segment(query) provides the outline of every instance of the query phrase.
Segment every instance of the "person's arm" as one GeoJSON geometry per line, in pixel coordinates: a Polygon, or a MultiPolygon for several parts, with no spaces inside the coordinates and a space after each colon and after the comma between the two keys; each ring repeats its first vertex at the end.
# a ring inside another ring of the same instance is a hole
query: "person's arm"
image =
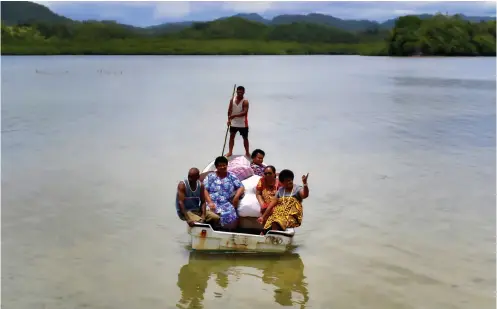
{"type": "Polygon", "coordinates": [[[191,224],[191,220],[188,220],[187,212],[184,205],[185,195],[186,191],[186,187],[184,183],[182,182],[181,181],[178,185],[177,192],[178,190],[178,202],[180,210],[188,224],[191,224]]]}
{"type": "Polygon", "coordinates": [[[206,202],[209,206],[212,211],[215,211],[215,205],[212,200],[208,191],[209,189],[209,184],[208,180],[210,175],[206,175],[208,176],[204,179],[203,186],[203,193],[206,202]]]}
{"type": "Polygon", "coordinates": [[[206,213],[206,207],[205,198],[205,194],[203,194],[205,189],[203,184],[201,182],[201,192],[200,197],[201,205],[202,221],[205,221],[206,213]]]}
{"type": "Polygon", "coordinates": [[[235,176],[231,174],[230,175],[230,176],[232,179],[234,185],[237,189],[235,194],[233,198],[233,205],[236,209],[238,206],[239,200],[241,196],[244,192],[244,187],[241,181],[235,176]]]}
{"type": "MultiPolygon", "coordinates": [[[[249,108],[249,104],[248,100],[244,100],[242,107],[242,112],[240,114],[234,115],[229,114],[229,119],[232,119],[238,117],[243,117],[247,115],[248,113],[249,108]]],[[[230,106],[231,108],[231,105],[230,106]]]]}
{"type": "Polygon", "coordinates": [[[300,196],[302,199],[302,200],[307,198],[309,195],[309,190],[307,182],[308,177],[308,173],[307,175],[302,176],[303,187],[299,192],[300,196]]]}
{"type": "Polygon", "coordinates": [[[258,219],[259,223],[264,224],[267,220],[272,211],[273,208],[277,205],[278,201],[278,197],[276,196],[277,197],[273,197],[266,210],[263,215],[258,219]]]}
{"type": "Polygon", "coordinates": [[[233,199],[233,206],[236,208],[238,208],[239,200],[241,196],[244,192],[244,187],[242,184],[242,186],[238,188],[233,199]]]}
{"type": "Polygon", "coordinates": [[[204,187],[203,191],[204,193],[204,197],[206,201],[208,204],[213,203],[211,198],[206,188],[204,187]]]}
{"type": "Polygon", "coordinates": [[[233,98],[232,98],[229,103],[228,112],[227,114],[228,116],[229,119],[232,114],[232,104],[233,98]]]}
{"type": "Polygon", "coordinates": [[[262,196],[262,192],[258,190],[256,190],[256,197],[261,207],[265,206],[264,205],[264,202],[262,196]]]}
{"type": "Polygon", "coordinates": [[[258,183],[256,187],[256,197],[261,207],[261,209],[264,205],[264,201],[262,197],[262,190],[263,190],[262,186],[263,178],[261,178],[258,183]]]}

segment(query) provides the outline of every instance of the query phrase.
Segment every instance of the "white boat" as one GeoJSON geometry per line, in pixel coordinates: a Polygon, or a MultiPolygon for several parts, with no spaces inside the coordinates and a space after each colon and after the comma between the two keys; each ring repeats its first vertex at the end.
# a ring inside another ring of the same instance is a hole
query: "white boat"
{"type": "Polygon", "coordinates": [[[290,250],[294,235],[294,229],[288,229],[284,231],[269,231],[263,236],[255,234],[232,232],[217,231],[212,228],[210,224],[200,223],[195,223],[193,227],[188,227],[188,232],[191,237],[191,242],[192,250],[203,251],[220,251],[251,252],[263,252],[282,253],[290,250]]]}
{"type": "MultiPolygon", "coordinates": [[[[235,232],[229,232],[214,230],[210,224],[204,223],[195,223],[193,227],[188,226],[187,229],[191,239],[192,250],[205,251],[224,251],[247,252],[261,252],[282,253],[290,250],[295,232],[293,228],[288,228],[284,231],[269,231],[264,235],[260,235],[263,228],[257,221],[257,217],[240,217],[239,229],[235,232]]],[[[214,160],[206,166],[202,173],[215,172],[214,160]]],[[[241,155],[235,155],[229,158],[230,161],[241,155]]]]}

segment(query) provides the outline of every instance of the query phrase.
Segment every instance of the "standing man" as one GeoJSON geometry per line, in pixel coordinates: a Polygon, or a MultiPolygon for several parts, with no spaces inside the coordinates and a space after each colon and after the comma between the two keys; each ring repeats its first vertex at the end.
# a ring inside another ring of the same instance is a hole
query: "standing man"
{"type": "Polygon", "coordinates": [[[238,86],[236,90],[237,94],[236,98],[230,100],[228,111],[228,125],[231,125],[230,130],[229,148],[229,152],[224,156],[229,157],[233,155],[233,151],[235,138],[237,132],[239,132],[243,139],[244,143],[244,147],[246,152],[245,156],[250,157],[249,146],[248,134],[249,130],[248,125],[248,116],[249,104],[248,100],[244,98],[245,88],[242,86],[238,86]]]}

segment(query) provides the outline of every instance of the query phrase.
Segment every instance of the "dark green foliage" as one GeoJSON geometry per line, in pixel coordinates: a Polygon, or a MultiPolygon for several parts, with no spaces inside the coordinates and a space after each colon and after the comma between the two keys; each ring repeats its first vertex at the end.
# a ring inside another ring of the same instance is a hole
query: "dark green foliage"
{"type": "Polygon", "coordinates": [[[495,21],[485,21],[476,23],[467,21],[461,15],[449,16],[439,14],[430,18],[422,19],[416,16],[406,16],[398,19],[388,41],[388,54],[394,56],[431,55],[454,56],[496,56],[495,43],[495,29],[496,25],[495,21]]]}
{"type": "Polygon", "coordinates": [[[287,24],[275,26],[270,26],[266,38],[267,40],[290,41],[305,43],[317,42],[330,43],[357,43],[361,40],[357,35],[335,28],[307,23],[293,23],[291,24],[287,24]]]}
{"type": "Polygon", "coordinates": [[[272,19],[271,24],[274,25],[280,25],[296,23],[307,23],[312,24],[323,25],[338,28],[347,31],[363,31],[372,27],[379,26],[379,23],[373,21],[365,20],[345,20],[331,16],[322,14],[311,13],[306,15],[279,15],[272,19]]]}
{"type": "Polygon", "coordinates": [[[54,13],[44,6],[33,2],[25,1],[3,1],[0,3],[1,7],[1,19],[4,24],[9,25],[17,25],[29,22],[37,21],[44,22],[59,23],[63,23],[72,22],[72,20],[54,13]]]}
{"type": "Polygon", "coordinates": [[[263,39],[265,34],[267,31],[267,27],[263,24],[236,17],[230,17],[232,18],[221,19],[210,22],[195,23],[190,27],[170,36],[176,38],[205,40],[214,39],[233,39],[231,38],[252,40],[263,39]]]}

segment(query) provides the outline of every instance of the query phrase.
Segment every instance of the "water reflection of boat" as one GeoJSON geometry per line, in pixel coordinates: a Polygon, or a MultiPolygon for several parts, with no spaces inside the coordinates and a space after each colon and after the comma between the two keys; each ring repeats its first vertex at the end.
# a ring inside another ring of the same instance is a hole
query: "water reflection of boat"
{"type": "Polygon", "coordinates": [[[199,252],[191,252],[189,258],[189,262],[182,267],[178,274],[178,280],[177,284],[181,291],[181,298],[177,305],[178,308],[203,308],[204,294],[208,286],[209,280],[215,275],[217,285],[224,289],[228,288],[229,283],[235,281],[239,281],[243,276],[245,272],[236,272],[237,268],[246,267],[261,271],[260,275],[251,273],[244,275],[257,277],[261,279],[263,283],[275,286],[274,293],[274,302],[284,306],[298,306],[303,309],[308,301],[309,297],[304,274],[304,265],[302,260],[298,254],[287,254],[275,256],[270,256],[207,254],[199,252]],[[236,276],[229,276],[230,273],[236,273],[236,276]],[[292,294],[299,294],[295,298],[292,294]]]}

